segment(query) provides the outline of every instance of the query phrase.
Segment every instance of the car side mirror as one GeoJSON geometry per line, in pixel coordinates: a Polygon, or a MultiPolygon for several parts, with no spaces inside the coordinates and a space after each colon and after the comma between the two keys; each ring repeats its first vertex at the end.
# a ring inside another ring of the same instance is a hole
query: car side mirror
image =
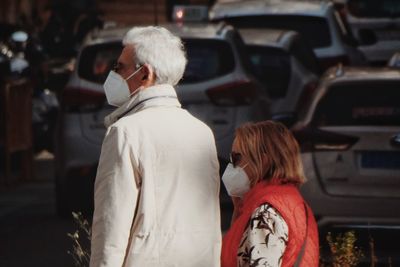
{"type": "Polygon", "coordinates": [[[286,126],[286,127],[291,128],[297,120],[297,114],[293,113],[282,113],[280,114],[276,114],[272,116],[272,120],[280,122],[286,126]]]}

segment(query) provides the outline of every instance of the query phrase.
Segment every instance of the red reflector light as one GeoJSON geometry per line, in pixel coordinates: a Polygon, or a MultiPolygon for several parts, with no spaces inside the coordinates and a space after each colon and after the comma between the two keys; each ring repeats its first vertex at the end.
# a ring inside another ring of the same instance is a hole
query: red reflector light
{"type": "Polygon", "coordinates": [[[207,95],[214,104],[218,105],[227,106],[244,105],[248,105],[253,102],[256,96],[256,88],[255,84],[250,81],[244,80],[237,81],[230,83],[225,84],[212,88],[208,89],[206,92],[207,95]]]}

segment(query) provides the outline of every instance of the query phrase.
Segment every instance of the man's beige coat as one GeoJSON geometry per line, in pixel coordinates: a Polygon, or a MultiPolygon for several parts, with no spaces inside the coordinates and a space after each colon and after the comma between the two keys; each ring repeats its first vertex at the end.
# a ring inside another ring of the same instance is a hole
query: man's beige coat
{"type": "Polygon", "coordinates": [[[157,85],[142,91],[106,118],[105,122],[108,129],[103,143],[95,185],[95,207],[92,230],[91,253],[90,267],[150,267],[154,266],[199,267],[216,267],[220,265],[220,247],[221,243],[219,197],[219,169],[214,138],[210,128],[181,108],[173,87],[168,85],[157,85]]]}

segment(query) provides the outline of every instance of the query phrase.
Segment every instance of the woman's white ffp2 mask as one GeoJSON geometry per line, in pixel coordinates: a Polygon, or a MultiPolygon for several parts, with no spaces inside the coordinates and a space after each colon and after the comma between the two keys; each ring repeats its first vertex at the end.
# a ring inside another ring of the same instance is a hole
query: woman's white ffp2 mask
{"type": "Polygon", "coordinates": [[[234,167],[232,163],[229,163],[222,177],[222,180],[224,184],[229,195],[233,197],[243,197],[243,195],[249,191],[250,187],[250,181],[246,173],[243,169],[243,168],[238,166],[234,167]]]}
{"type": "Polygon", "coordinates": [[[135,75],[143,67],[141,66],[133,73],[125,79],[120,75],[114,71],[111,70],[103,86],[105,91],[106,97],[109,104],[113,106],[120,107],[124,103],[129,100],[130,96],[136,93],[140,87],[133,92],[131,94],[129,88],[127,81],[135,75]]]}

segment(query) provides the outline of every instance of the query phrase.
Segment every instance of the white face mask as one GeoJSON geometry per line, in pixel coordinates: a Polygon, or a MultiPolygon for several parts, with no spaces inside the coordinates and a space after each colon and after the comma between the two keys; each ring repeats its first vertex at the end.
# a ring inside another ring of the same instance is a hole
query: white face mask
{"type": "Polygon", "coordinates": [[[114,71],[110,71],[108,76],[103,86],[104,88],[107,100],[110,105],[118,107],[124,103],[129,100],[129,98],[137,92],[141,87],[137,88],[134,92],[130,93],[129,87],[127,81],[135,75],[143,66],[141,66],[133,73],[126,79],[125,79],[120,75],[114,71]]]}
{"type": "Polygon", "coordinates": [[[250,187],[250,181],[246,173],[243,169],[242,167],[234,167],[232,163],[229,163],[222,177],[222,180],[224,184],[229,195],[235,197],[242,197],[245,193],[249,191],[250,187]]]}

